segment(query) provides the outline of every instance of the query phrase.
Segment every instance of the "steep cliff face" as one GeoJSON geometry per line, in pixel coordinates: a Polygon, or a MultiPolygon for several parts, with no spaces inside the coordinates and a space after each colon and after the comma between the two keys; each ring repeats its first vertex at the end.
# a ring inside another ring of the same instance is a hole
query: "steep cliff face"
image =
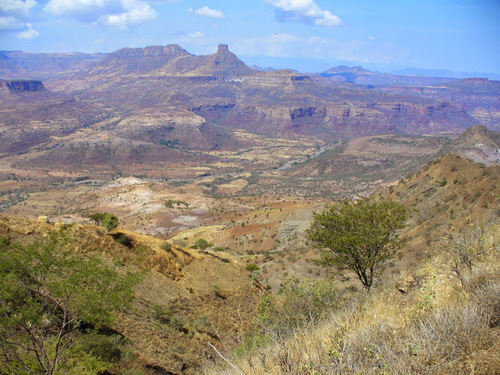
{"type": "Polygon", "coordinates": [[[441,110],[443,105],[449,106],[448,111],[450,110],[457,115],[459,111],[467,114],[474,124],[480,123],[487,126],[491,129],[500,130],[500,81],[493,81],[483,78],[470,78],[466,79],[457,80],[435,86],[389,86],[378,89],[383,92],[390,93],[394,93],[421,98],[426,98],[439,102],[433,108],[429,108],[429,115],[433,112],[441,110]]]}
{"type": "MultiPolygon", "coordinates": [[[[242,128],[262,134],[269,134],[275,136],[289,136],[293,137],[299,135],[320,136],[330,140],[344,139],[369,135],[402,133],[419,135],[424,134],[458,133],[474,124],[474,119],[463,111],[451,106],[432,106],[407,103],[352,103],[324,102],[323,105],[298,107],[283,104],[267,105],[261,103],[245,104],[240,103],[233,107],[226,108],[223,116],[209,118],[221,124],[234,128],[242,128]]],[[[205,116],[206,112],[199,112],[200,116],[205,116]]]]}
{"type": "Polygon", "coordinates": [[[44,91],[45,88],[42,82],[37,80],[0,80],[0,89],[5,89],[11,92],[29,92],[44,91]]]}

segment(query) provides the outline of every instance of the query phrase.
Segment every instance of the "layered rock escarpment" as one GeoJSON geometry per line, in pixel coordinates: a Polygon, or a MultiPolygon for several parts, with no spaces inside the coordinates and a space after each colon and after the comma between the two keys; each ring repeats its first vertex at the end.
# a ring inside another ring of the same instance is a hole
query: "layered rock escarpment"
{"type": "Polygon", "coordinates": [[[10,92],[29,92],[44,91],[45,88],[42,82],[38,80],[0,80],[0,89],[8,90],[10,92]]]}

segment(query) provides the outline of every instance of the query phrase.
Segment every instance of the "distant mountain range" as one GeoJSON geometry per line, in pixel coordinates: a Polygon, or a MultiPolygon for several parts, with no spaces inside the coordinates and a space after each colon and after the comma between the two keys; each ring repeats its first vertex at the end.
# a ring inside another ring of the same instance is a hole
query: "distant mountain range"
{"type": "Polygon", "coordinates": [[[407,69],[394,70],[390,73],[396,75],[416,76],[437,77],[444,77],[461,79],[470,78],[486,78],[490,80],[500,80],[500,74],[488,73],[466,72],[456,72],[448,70],[442,69],[428,69],[406,68],[407,69]]]}
{"type": "Polygon", "coordinates": [[[247,66],[224,45],[220,45],[216,53],[203,56],[193,55],[176,45],[126,48],[108,54],[36,54],[21,52],[1,52],[0,57],[0,77],[4,77],[0,90],[0,144],[2,153],[27,153],[38,150],[27,163],[42,165],[48,161],[81,165],[151,163],[160,156],[169,160],[199,159],[198,151],[235,149],[252,146],[254,140],[234,137],[241,130],[263,137],[306,138],[330,142],[361,136],[380,134],[442,134],[459,133],[475,124],[482,124],[493,130],[500,130],[500,82],[483,79],[452,80],[448,78],[414,77],[372,72],[359,67],[335,67],[320,75],[305,75],[289,70],[258,71],[247,66]]]}
{"type": "MultiPolygon", "coordinates": [[[[80,69],[86,65],[94,63],[103,59],[108,55],[116,55],[118,51],[109,54],[101,53],[32,53],[20,51],[0,51],[0,78],[8,79],[23,78],[31,78],[46,79],[58,72],[68,70],[80,69]]],[[[408,68],[396,70],[389,72],[375,72],[365,69],[360,66],[349,67],[342,65],[327,70],[318,74],[326,76],[331,75],[364,74],[383,76],[389,75],[394,76],[414,76],[423,77],[464,79],[467,78],[486,78],[490,80],[500,80],[500,74],[490,73],[464,72],[457,72],[444,69],[434,69],[408,68]]],[[[279,69],[269,66],[264,68],[253,64],[250,68],[257,71],[266,72],[270,72],[282,70],[288,70],[299,74],[299,71],[292,69],[279,69]]],[[[163,48],[183,49],[173,44],[168,46],[156,46],[146,47],[147,53],[156,53],[163,48]]],[[[132,55],[143,49],[138,48],[134,49],[128,48],[120,49],[121,56],[132,55]]]]}

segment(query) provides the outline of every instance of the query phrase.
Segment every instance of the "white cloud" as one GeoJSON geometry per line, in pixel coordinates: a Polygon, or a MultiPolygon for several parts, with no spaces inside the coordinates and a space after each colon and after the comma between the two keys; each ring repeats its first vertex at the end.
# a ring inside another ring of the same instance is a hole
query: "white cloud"
{"type": "Polygon", "coordinates": [[[109,28],[113,28],[124,29],[157,18],[156,11],[150,6],[148,2],[140,0],[50,0],[48,4],[44,8],[46,12],[56,15],[70,17],[83,22],[96,23],[109,28]]]}
{"type": "Polygon", "coordinates": [[[198,31],[195,32],[187,35],[191,38],[201,38],[205,36],[202,32],[198,31]]]}
{"type": "Polygon", "coordinates": [[[306,37],[290,34],[272,34],[267,36],[251,38],[242,40],[234,46],[234,50],[237,55],[255,57],[292,58],[332,61],[332,64],[339,61],[361,63],[365,62],[376,63],[389,63],[400,57],[405,52],[397,49],[394,45],[383,43],[377,43],[370,40],[340,40],[327,38],[318,36],[306,37]]]}
{"type": "Polygon", "coordinates": [[[27,23],[31,16],[31,11],[38,3],[34,0],[0,0],[0,30],[5,31],[21,31],[27,29],[27,23]]]}
{"type": "Polygon", "coordinates": [[[0,30],[3,31],[11,31],[22,30],[25,26],[25,24],[14,17],[10,16],[6,17],[0,17],[0,30]]]}
{"type": "Polygon", "coordinates": [[[189,8],[189,12],[193,13],[197,15],[210,17],[213,18],[225,18],[225,16],[223,12],[219,10],[212,9],[207,6],[197,9],[189,8]]]}
{"type": "Polygon", "coordinates": [[[28,15],[30,10],[38,3],[34,0],[0,0],[0,16],[11,15],[28,15]]]}
{"type": "Polygon", "coordinates": [[[39,37],[39,33],[35,30],[33,28],[31,23],[28,23],[26,24],[27,30],[17,33],[16,36],[19,39],[26,39],[30,40],[35,39],[39,37]]]}
{"type": "Polygon", "coordinates": [[[341,25],[342,21],[339,17],[331,13],[330,11],[321,9],[314,0],[264,0],[277,9],[277,19],[284,21],[294,21],[321,26],[325,26],[332,27],[341,25]]]}

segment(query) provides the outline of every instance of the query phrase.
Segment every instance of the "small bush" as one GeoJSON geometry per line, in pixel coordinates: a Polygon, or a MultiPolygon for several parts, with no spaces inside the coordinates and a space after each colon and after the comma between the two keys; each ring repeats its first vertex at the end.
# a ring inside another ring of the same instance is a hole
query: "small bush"
{"type": "Polygon", "coordinates": [[[3,237],[1,238],[0,239],[0,248],[2,248],[8,246],[10,244],[10,240],[8,238],[4,237],[3,237]]]}
{"type": "Polygon", "coordinates": [[[447,235],[445,244],[441,246],[439,254],[440,259],[434,263],[438,267],[449,272],[461,282],[462,286],[466,286],[467,281],[472,275],[473,269],[491,250],[493,245],[488,243],[486,233],[489,225],[483,223],[473,224],[468,225],[459,231],[452,231],[447,235]]]}
{"type": "Polygon", "coordinates": [[[175,315],[164,306],[162,305],[154,305],[152,308],[153,312],[153,316],[162,324],[166,325],[176,330],[185,333],[189,332],[184,327],[184,323],[181,318],[175,315]]]}
{"type": "Polygon", "coordinates": [[[118,335],[109,336],[97,334],[88,334],[83,336],[81,343],[81,347],[83,351],[97,358],[99,358],[107,362],[118,362],[122,357],[125,341],[125,339],[118,335]]]}
{"type": "Polygon", "coordinates": [[[172,249],[172,245],[167,241],[164,241],[161,245],[161,247],[163,250],[170,251],[172,249]]]}
{"type": "Polygon", "coordinates": [[[201,250],[205,250],[209,247],[213,246],[214,245],[208,242],[208,241],[203,238],[199,238],[193,245],[195,249],[197,248],[201,250]]]}
{"type": "Polygon", "coordinates": [[[429,318],[416,325],[410,334],[411,340],[416,350],[430,362],[440,363],[451,361],[470,354],[479,347],[482,340],[487,337],[488,323],[487,317],[479,306],[470,305],[461,307],[449,308],[445,308],[438,311],[429,318]]]}
{"type": "Polygon", "coordinates": [[[266,296],[259,307],[258,320],[258,325],[261,332],[268,334],[278,334],[278,336],[288,335],[295,329],[325,316],[327,312],[334,310],[338,307],[338,293],[333,283],[326,281],[306,280],[302,282],[299,279],[292,277],[287,278],[277,296],[266,296]]]}

